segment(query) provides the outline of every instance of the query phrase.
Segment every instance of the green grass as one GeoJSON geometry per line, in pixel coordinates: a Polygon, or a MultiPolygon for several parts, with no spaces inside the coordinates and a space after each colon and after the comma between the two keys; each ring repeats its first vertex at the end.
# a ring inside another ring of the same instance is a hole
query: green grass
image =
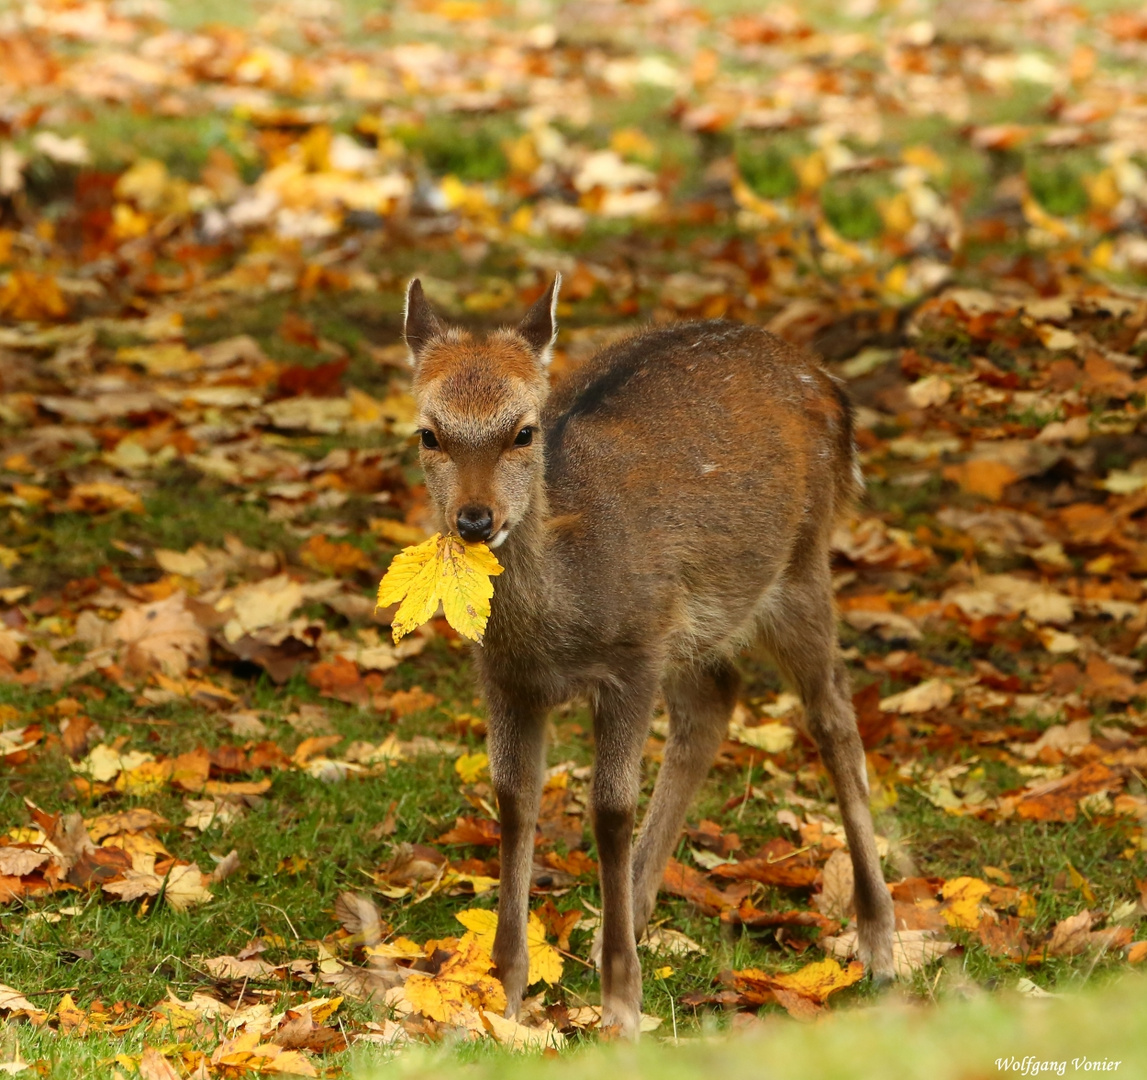
{"type": "MultiPolygon", "coordinates": [[[[396,764],[379,777],[328,784],[299,772],[275,772],[271,792],[224,832],[190,833],[177,827],[184,814],[181,797],[169,790],[143,800],[115,797],[89,807],[69,794],[70,768],[58,751],[44,750],[30,766],[7,770],[0,792],[0,821],[9,826],[26,821],[25,797],[50,812],[78,808],[86,814],[147,804],[174,823],[163,835],[173,853],[207,868],[233,847],[241,857],[240,872],[219,885],[213,903],[181,915],[160,906],[146,914],[96,895],[64,893],[0,911],[6,983],[38,992],[71,985],[81,1006],[96,998],[145,1004],[161,999],[168,985],[183,997],[212,983],[196,959],[235,952],[255,936],[276,934],[286,943],[269,959],[314,958],[313,942],[336,928],[330,912],[340,890],[371,890],[370,872],[386,861],[393,842],[430,842],[459,815],[474,812],[460,792],[450,758],[430,756],[396,764]],[[83,911],[54,925],[27,918],[31,911],[52,912],[78,903],[83,911]],[[372,832],[398,802],[397,830],[391,838],[372,832]],[[285,860],[303,859],[296,873],[283,870],[285,860]],[[91,949],[92,958],[75,960],[75,949],[91,949]]],[[[1107,912],[1136,892],[1145,859],[1121,857],[1128,841],[1119,829],[1095,828],[1085,819],[1066,825],[1008,822],[997,826],[946,814],[903,786],[898,801],[877,820],[877,829],[899,839],[921,876],[982,875],[984,866],[1000,866],[1037,899],[1038,915],[1029,928],[1038,934],[1087,905],[1078,890],[1062,883],[1068,861],[1088,879],[1096,897],[1090,906],[1107,912]]],[[[697,1034],[704,1017],[673,1006],[683,993],[707,989],[721,970],[753,966],[791,971],[806,961],[778,950],[769,937],[730,936],[682,900],[663,896],[654,918],[691,935],[706,948],[705,956],[673,964],[674,975],[659,981],[652,971],[666,962],[643,951],[649,1009],[662,1016],[676,1015],[682,1033],[697,1034]]],[[[103,698],[88,698],[86,708],[110,741],[122,736],[128,747],[168,755],[232,741],[216,714],[187,705],[146,707],[112,686],[103,698]]],[[[458,740],[450,715],[473,709],[471,676],[455,650],[439,646],[400,666],[389,683],[396,688],[419,684],[442,698],[444,707],[403,720],[397,733],[458,740]]],[[[715,770],[697,800],[690,820],[712,817],[740,834],[746,852],[779,833],[773,804],[755,799],[731,816],[720,811],[730,791],[769,781],[763,771],[715,770]]],[[[437,896],[424,903],[383,902],[384,915],[398,933],[420,940],[458,932],[454,914],[465,906],[489,906],[490,896],[471,901],[437,896]]],[[[277,689],[264,678],[249,689],[247,703],[263,713],[273,739],[289,753],[302,738],[278,718],[303,701],[320,701],[300,677],[277,689]]],[[[1037,983],[1054,989],[1105,981],[1120,965],[1112,958],[1050,961],[1027,972],[1037,983]]],[[[334,730],[347,739],[381,740],[392,726],[369,711],[324,700],[334,730]]],[[[588,718],[579,711],[558,722],[549,761],[589,761],[588,718]]],[[[1008,967],[989,957],[973,939],[965,938],[965,965],[973,981],[989,985],[1009,978],[1008,967]]],[[[596,1000],[596,977],[571,962],[555,997],[571,1004],[596,1000]]],[[[26,691],[0,684],[0,699],[31,717],[51,703],[51,695],[26,691]]],[[[818,799],[831,797],[825,773],[814,765],[798,784],[797,792],[818,799]]],[[[585,883],[557,901],[560,907],[599,902],[596,887],[585,883]]],[[[1012,786],[1010,771],[988,770],[990,795],[1012,786]]],[[[761,906],[792,907],[793,895],[778,890],[757,900],[761,906]]],[[[842,1001],[866,1002],[872,991],[864,986],[844,994],[842,1001]]],[[[572,948],[584,956],[589,938],[575,931],[572,948]]],[[[351,1006],[351,1016],[370,1017],[368,1006],[351,1006]]],[[[748,696],[766,691],[768,683],[753,681],[748,696]]],[[[647,794],[656,769],[648,767],[643,791],[647,794]]],[[[912,983],[923,994],[932,974],[912,983]]],[[[677,856],[688,861],[688,843],[683,840],[677,856]]]]}
{"type": "MultiPolygon", "coordinates": [[[[638,1048],[620,1046],[598,1049],[544,1064],[535,1059],[506,1060],[502,1054],[487,1054],[470,1063],[469,1076],[529,1080],[542,1074],[555,1080],[609,1074],[673,1080],[715,1075],[760,1077],[764,1080],[883,1080],[887,1077],[956,1080],[974,1076],[1010,1075],[999,1070],[995,1059],[1032,1056],[1038,1061],[1064,1062],[1065,1075],[1091,1075],[1076,1060],[1119,1061],[1118,1075],[1140,1076],[1147,1067],[1147,990],[1142,979],[1130,978],[1100,994],[1049,1002],[980,999],[949,1004],[937,1011],[886,1004],[853,1011],[812,1027],[774,1023],[744,1038],[725,1041],[691,1040],[675,1047],[647,1042],[638,1048]]],[[[405,1075],[421,1079],[441,1075],[445,1056],[428,1053],[404,1064],[405,1075]]],[[[365,1076],[382,1076],[383,1072],[364,1069],[365,1076]]],[[[959,983],[958,972],[949,976],[950,983],[959,983]]]]}
{"type": "Polygon", "coordinates": [[[499,117],[471,120],[448,115],[433,115],[417,125],[397,128],[393,134],[420,158],[435,175],[454,175],[465,181],[476,182],[497,180],[508,172],[508,163],[502,143],[520,133],[517,125],[505,118],[499,117]]]}
{"type": "Polygon", "coordinates": [[[1088,156],[1066,153],[1059,154],[1029,155],[1025,164],[1025,174],[1032,194],[1049,213],[1064,217],[1070,217],[1083,213],[1089,207],[1089,197],[1082,177],[1098,173],[1098,164],[1088,156]]]}
{"type": "MultiPolygon", "coordinates": [[[[483,1042],[409,1052],[395,1060],[384,1048],[359,1048],[344,1056],[345,1075],[363,1080],[394,1075],[396,1070],[411,1080],[431,1080],[463,1069],[473,1080],[567,1080],[611,1074],[650,1080],[688,1080],[715,1075],[757,1077],[767,1080],[966,1080],[971,1077],[1019,1074],[1019,1064],[1004,1072],[997,1061],[1047,1063],[1037,1075],[1096,1076],[1083,1062],[1108,1064],[1099,1075],[1140,1076],[1147,1072],[1147,987],[1142,976],[1129,976],[1100,990],[1049,1000],[972,994],[958,964],[951,964],[936,978],[935,995],[945,1003],[937,1009],[903,1003],[895,997],[846,1011],[812,1027],[771,1020],[736,1039],[684,1038],[675,1045],[669,1035],[647,1038],[638,1046],[584,1047],[553,1061],[534,1055],[510,1055],[483,1042]]],[[[19,1049],[27,1060],[44,1062],[47,1077],[109,1076],[114,1055],[136,1051],[143,1045],[138,1031],[121,1040],[96,1035],[83,1040],[54,1038],[49,1031],[20,1028],[0,1035],[0,1049],[19,1049]]]]}

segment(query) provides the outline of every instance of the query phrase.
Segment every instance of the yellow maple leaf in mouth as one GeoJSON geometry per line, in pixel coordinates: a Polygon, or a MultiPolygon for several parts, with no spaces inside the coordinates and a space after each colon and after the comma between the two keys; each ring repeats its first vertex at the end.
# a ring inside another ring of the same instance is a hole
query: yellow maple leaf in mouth
{"type": "Polygon", "coordinates": [[[464,637],[480,642],[486,628],[493,591],[492,577],[502,573],[504,569],[486,544],[466,544],[459,537],[436,534],[423,543],[406,548],[395,556],[379,585],[376,607],[385,607],[401,601],[392,623],[394,643],[433,617],[441,602],[447,622],[464,637]]]}

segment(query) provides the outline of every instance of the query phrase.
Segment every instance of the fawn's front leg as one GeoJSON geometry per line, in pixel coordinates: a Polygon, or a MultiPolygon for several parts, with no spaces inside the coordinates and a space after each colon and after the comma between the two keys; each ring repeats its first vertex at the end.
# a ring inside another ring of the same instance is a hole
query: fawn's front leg
{"type": "Polygon", "coordinates": [[[517,1015],[527,986],[529,963],[527,935],[529,893],[532,873],[534,836],[543,784],[545,753],[545,710],[540,707],[513,707],[490,696],[487,740],[491,775],[498,802],[501,828],[498,920],[493,950],[495,973],[504,986],[507,1000],[507,1017],[517,1015]]]}
{"type": "Polygon", "coordinates": [[[656,680],[627,672],[630,684],[619,689],[611,688],[599,693],[594,709],[595,759],[592,793],[593,823],[598,850],[602,903],[600,974],[602,986],[602,1030],[617,1030],[625,1037],[636,1039],[639,1033],[642,996],[641,971],[636,949],[631,851],[642,758],[656,680]]]}

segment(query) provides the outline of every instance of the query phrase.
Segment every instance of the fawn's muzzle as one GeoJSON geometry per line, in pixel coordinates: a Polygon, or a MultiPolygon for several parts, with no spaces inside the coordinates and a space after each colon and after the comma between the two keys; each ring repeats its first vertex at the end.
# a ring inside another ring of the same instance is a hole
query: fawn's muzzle
{"type": "Polygon", "coordinates": [[[486,541],[493,532],[493,519],[491,510],[487,507],[465,506],[459,510],[457,517],[457,525],[458,531],[463,540],[469,542],[486,541]]]}

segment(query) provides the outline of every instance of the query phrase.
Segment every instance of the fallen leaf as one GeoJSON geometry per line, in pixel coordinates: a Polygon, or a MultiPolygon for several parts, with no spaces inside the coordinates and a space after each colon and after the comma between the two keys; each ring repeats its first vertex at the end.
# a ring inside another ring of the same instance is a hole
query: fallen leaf
{"type": "Polygon", "coordinates": [[[259,958],[242,959],[231,955],[224,955],[205,959],[201,963],[215,979],[230,980],[262,979],[277,972],[277,966],[259,958]]]}
{"type": "Polygon", "coordinates": [[[977,932],[980,941],[991,955],[1023,962],[1031,952],[1031,946],[1023,929],[1019,918],[1014,915],[996,919],[986,918],[980,922],[977,932]]]}
{"type": "Polygon", "coordinates": [[[152,1047],[145,1047],[139,1062],[139,1075],[142,1080],[180,1080],[179,1075],[159,1050],[152,1047]]]}
{"type": "Polygon", "coordinates": [[[207,658],[207,636],[185,605],[183,593],[175,593],[166,599],[126,611],[114,625],[115,637],[126,646],[125,660],[129,669],[141,673],[159,670],[170,676],[180,677],[186,675],[190,664],[204,662],[207,658]]]}
{"type": "Polygon", "coordinates": [[[203,876],[195,862],[188,865],[173,865],[164,877],[148,869],[138,870],[134,868],[125,871],[121,880],[108,882],[103,885],[104,891],[117,896],[122,900],[129,901],[148,896],[157,896],[162,890],[165,901],[176,911],[184,911],[195,905],[210,901],[213,894],[203,885],[203,876]]]}
{"type": "Polygon", "coordinates": [[[334,915],[346,931],[354,937],[356,941],[368,946],[377,945],[389,928],[383,920],[378,907],[365,895],[343,890],[335,900],[334,915]]]}
{"type": "Polygon", "coordinates": [[[541,1049],[561,1050],[565,1044],[564,1036],[549,1023],[536,1027],[527,1026],[513,1019],[505,1018],[497,1013],[484,1010],[481,1014],[481,1022],[486,1031],[503,1047],[511,1052],[534,1051],[541,1049]]]}
{"type": "MultiPolygon", "coordinates": [[[[529,954],[529,967],[527,986],[542,980],[552,986],[560,981],[563,964],[562,957],[555,948],[546,942],[546,927],[535,912],[530,912],[527,928],[527,942],[529,954]]],[[[455,915],[456,919],[475,934],[478,944],[488,952],[492,953],[497,923],[497,912],[484,909],[470,909],[455,915]]]]}
{"type": "Polygon", "coordinates": [[[50,855],[46,852],[35,851],[18,847],[0,847],[0,875],[16,877],[22,877],[30,874],[48,862],[50,855]]]}
{"type": "Polygon", "coordinates": [[[492,846],[497,846],[500,842],[500,828],[498,823],[487,818],[457,817],[453,827],[434,839],[434,843],[492,846]]]}
{"type": "Polygon", "coordinates": [[[1016,800],[1013,811],[1020,817],[1028,820],[1047,821],[1074,821],[1078,814],[1080,800],[1097,793],[1116,790],[1123,785],[1123,778],[1101,762],[1092,761],[1077,771],[1028,791],[1016,800]]]}
{"type": "MultiPolygon", "coordinates": [[[[893,940],[893,964],[897,977],[904,979],[910,978],[912,973],[943,957],[955,947],[955,943],[937,938],[932,930],[896,930],[893,940]]],[[[837,936],[821,938],[819,945],[831,956],[844,959],[857,955],[858,936],[856,930],[849,930],[837,936]]]]}
{"type": "MultiPolygon", "coordinates": [[[[743,885],[727,890],[720,889],[711,883],[705,875],[694,869],[670,857],[665,870],[662,887],[672,894],[684,897],[708,915],[718,915],[723,911],[737,908],[747,889],[743,885]]],[[[726,865],[741,867],[748,866],[750,871],[755,870],[755,864],[765,860],[748,860],[743,863],[726,865]]],[[[751,880],[758,880],[751,871],[744,875],[751,880]]],[[[816,876],[813,870],[809,883],[816,876]]]]}
{"type": "Polygon", "coordinates": [[[851,856],[844,851],[839,850],[832,853],[822,869],[823,879],[821,892],[814,897],[814,903],[821,914],[831,919],[843,920],[853,911],[854,897],[854,874],[851,856]]]}
{"type": "Polygon", "coordinates": [[[137,493],[121,485],[107,482],[78,483],[72,487],[65,504],[68,511],[84,513],[100,513],[112,511],[124,511],[137,514],[144,514],[145,510],[142,500],[137,493]]]}
{"type": "Polygon", "coordinates": [[[320,534],[309,538],[300,550],[299,558],[307,565],[326,573],[341,577],[345,577],[357,571],[368,571],[372,569],[372,563],[370,557],[358,547],[346,542],[332,542],[320,534]]]}
{"type": "Polygon", "coordinates": [[[953,700],[954,692],[949,684],[939,679],[930,679],[910,689],[883,699],[879,703],[879,707],[882,711],[906,714],[919,714],[946,707],[953,700]]]}
{"type": "Polygon", "coordinates": [[[1000,501],[1006,487],[1018,479],[1019,475],[1014,468],[1004,462],[987,459],[977,459],[954,465],[944,466],[942,473],[945,479],[955,482],[964,491],[970,494],[982,495],[992,501],[1000,501]]]}
{"type": "Polygon", "coordinates": [[[12,1012],[22,1011],[34,1013],[41,1012],[31,1002],[17,991],[6,985],[0,983],[0,1009],[12,1012]]]}
{"type": "Polygon", "coordinates": [[[1090,932],[1094,919],[1090,911],[1085,910],[1075,915],[1059,921],[1054,928],[1046,948],[1049,956],[1072,956],[1085,952],[1091,943],[1090,932]]]}
{"type": "Polygon", "coordinates": [[[457,951],[446,961],[435,975],[412,974],[402,987],[402,996],[415,1010],[432,1019],[473,1029],[481,1027],[478,1010],[501,1013],[505,1011],[506,999],[501,984],[487,973],[494,965],[488,951],[482,947],[475,933],[467,933],[459,940],[457,951]]]}
{"type": "Polygon", "coordinates": [[[980,904],[992,890],[992,886],[980,879],[969,877],[959,877],[946,881],[942,889],[943,903],[940,909],[940,914],[948,925],[954,928],[973,930],[977,929],[983,917],[980,904]]]}
{"type": "Polygon", "coordinates": [[[809,888],[815,883],[818,874],[817,869],[795,856],[795,848],[783,841],[777,844],[789,848],[788,852],[761,855],[715,866],[711,871],[712,876],[741,882],[752,881],[789,888],[809,888]]]}
{"type": "Polygon", "coordinates": [[[864,975],[863,965],[854,961],[844,968],[832,958],[823,961],[811,963],[793,974],[779,974],[772,976],[772,980],[778,985],[809,998],[822,1004],[830,995],[859,981],[864,975]]]}
{"type": "Polygon", "coordinates": [[[455,761],[454,768],[456,773],[464,784],[474,784],[487,769],[489,761],[488,755],[482,752],[471,754],[464,754],[455,761]]]}

